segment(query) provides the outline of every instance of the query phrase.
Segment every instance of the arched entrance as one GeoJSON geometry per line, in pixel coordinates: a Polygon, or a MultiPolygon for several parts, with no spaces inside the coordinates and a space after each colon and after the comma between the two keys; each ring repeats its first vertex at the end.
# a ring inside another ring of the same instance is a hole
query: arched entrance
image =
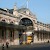
{"type": "Polygon", "coordinates": [[[22,18],[19,23],[19,25],[24,25],[24,27],[28,28],[22,32],[24,33],[21,34],[22,40],[23,38],[23,43],[26,44],[24,43],[29,43],[33,42],[33,37],[32,33],[33,27],[33,22],[28,18],[22,18]],[[22,38],[22,36],[23,36],[23,37],[22,38]]]}
{"type": "Polygon", "coordinates": [[[27,18],[22,18],[20,21],[19,25],[29,26],[33,26],[33,24],[31,20],[27,18]]]}

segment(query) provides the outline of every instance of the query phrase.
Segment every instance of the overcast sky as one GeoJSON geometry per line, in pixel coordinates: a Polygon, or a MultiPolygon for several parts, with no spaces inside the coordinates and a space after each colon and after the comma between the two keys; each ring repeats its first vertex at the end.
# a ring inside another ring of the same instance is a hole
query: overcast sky
{"type": "MultiPolygon", "coordinates": [[[[50,25],[50,0],[30,0],[28,4],[28,7],[32,13],[36,15],[38,21],[45,23],[49,23],[50,25]]],[[[0,0],[0,8],[9,8],[9,9],[13,8],[14,4],[16,3],[16,4],[18,8],[25,7],[26,7],[27,3],[27,0],[0,0]]]]}

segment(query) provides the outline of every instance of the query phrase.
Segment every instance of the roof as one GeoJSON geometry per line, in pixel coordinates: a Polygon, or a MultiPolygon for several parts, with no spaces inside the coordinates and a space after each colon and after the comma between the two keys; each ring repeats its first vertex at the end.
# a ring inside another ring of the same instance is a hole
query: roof
{"type": "MultiPolygon", "coordinates": [[[[27,8],[22,8],[15,10],[18,11],[20,13],[25,13],[27,12],[25,11],[29,11],[29,15],[32,16],[34,16],[34,18],[36,18],[35,15],[27,8]]],[[[7,13],[8,12],[11,14],[13,14],[13,10],[15,9],[7,9],[7,10],[0,8],[0,10],[1,10],[7,13]]],[[[26,15],[27,15],[28,14],[26,14],[26,15]]]]}
{"type": "Polygon", "coordinates": [[[29,14],[35,16],[35,14],[34,14],[27,8],[21,8],[17,10],[17,11],[21,13],[22,12],[26,13],[25,12],[25,11],[29,11],[31,13],[29,14]]]}
{"type": "Polygon", "coordinates": [[[7,12],[7,11],[1,8],[0,9],[1,10],[7,12]]]}
{"type": "MultiPolygon", "coordinates": [[[[30,15],[36,16],[27,8],[21,8],[16,10],[16,12],[17,10],[20,14],[21,12],[26,13],[24,12],[28,10],[30,13],[30,15]]],[[[0,9],[1,10],[5,12],[7,12],[7,11],[11,14],[13,14],[13,9],[9,9],[5,10],[1,8],[0,9]]],[[[36,18],[36,17],[35,16],[35,18],[36,18]]]]}

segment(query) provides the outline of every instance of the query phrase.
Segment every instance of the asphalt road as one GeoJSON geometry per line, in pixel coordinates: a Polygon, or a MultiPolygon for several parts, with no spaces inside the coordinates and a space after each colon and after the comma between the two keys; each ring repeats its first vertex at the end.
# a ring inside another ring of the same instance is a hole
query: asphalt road
{"type": "MultiPolygon", "coordinates": [[[[12,50],[50,50],[50,48],[49,47],[35,47],[35,48],[25,48],[25,47],[24,48],[13,48],[12,50]]],[[[10,49],[11,50],[11,49],[10,49]]]]}
{"type": "Polygon", "coordinates": [[[17,48],[9,48],[4,50],[50,50],[50,46],[48,47],[35,47],[27,48],[29,47],[17,48]]]}
{"type": "MultiPolygon", "coordinates": [[[[50,44],[34,44],[32,45],[26,45],[14,46],[9,46],[9,48],[8,49],[5,47],[4,46],[4,50],[50,50],[50,44]]],[[[2,50],[2,46],[1,49],[0,50],[2,50]]]]}

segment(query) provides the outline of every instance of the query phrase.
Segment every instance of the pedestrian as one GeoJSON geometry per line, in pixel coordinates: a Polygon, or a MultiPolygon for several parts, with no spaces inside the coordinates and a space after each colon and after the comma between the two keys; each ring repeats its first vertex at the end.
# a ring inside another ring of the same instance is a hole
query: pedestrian
{"type": "Polygon", "coordinates": [[[10,47],[8,46],[9,44],[7,41],[6,44],[6,48],[10,47]]]}
{"type": "Polygon", "coordinates": [[[2,50],[4,50],[4,43],[2,46],[2,50]]]}
{"type": "Polygon", "coordinates": [[[49,43],[49,39],[48,42],[46,43],[49,43]]]}

